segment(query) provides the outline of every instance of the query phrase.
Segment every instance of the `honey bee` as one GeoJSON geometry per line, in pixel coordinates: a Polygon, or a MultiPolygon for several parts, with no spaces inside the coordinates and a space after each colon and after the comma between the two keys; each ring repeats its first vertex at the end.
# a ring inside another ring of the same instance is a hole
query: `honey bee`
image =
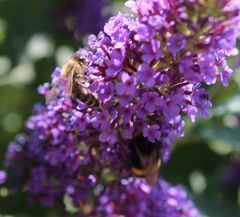
{"type": "Polygon", "coordinates": [[[141,135],[141,134],[137,133],[130,142],[130,147],[132,151],[132,165],[131,170],[134,175],[140,177],[145,178],[148,184],[152,186],[156,185],[158,179],[159,171],[161,164],[160,151],[160,147],[158,147],[162,144],[156,143],[152,143],[146,138],[141,135]]]}
{"type": "Polygon", "coordinates": [[[89,87],[89,83],[86,78],[85,73],[87,69],[88,65],[88,60],[87,58],[83,56],[78,54],[75,54],[63,65],[59,79],[56,82],[53,86],[48,93],[46,97],[46,101],[47,103],[54,99],[58,97],[60,93],[57,90],[61,81],[65,79],[67,83],[66,84],[64,90],[64,94],[66,98],[68,98],[72,95],[74,96],[86,104],[90,107],[98,106],[99,102],[95,94],[91,92],[88,88],[89,87]]]}

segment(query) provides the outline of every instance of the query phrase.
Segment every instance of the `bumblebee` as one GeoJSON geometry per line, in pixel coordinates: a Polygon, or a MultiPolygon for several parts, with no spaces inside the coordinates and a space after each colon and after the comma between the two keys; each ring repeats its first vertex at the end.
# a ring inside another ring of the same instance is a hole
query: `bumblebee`
{"type": "Polygon", "coordinates": [[[161,157],[160,150],[162,145],[158,142],[154,143],[152,143],[146,138],[141,135],[141,134],[137,133],[130,142],[130,148],[132,152],[131,161],[132,161],[132,165],[131,170],[134,175],[140,177],[145,178],[148,184],[152,186],[156,185],[158,179],[159,171],[161,164],[161,157]]]}
{"type": "Polygon", "coordinates": [[[88,89],[89,85],[85,75],[88,65],[88,61],[86,57],[83,56],[78,54],[75,54],[63,65],[59,79],[56,82],[49,92],[46,97],[46,101],[47,103],[52,100],[58,97],[59,93],[56,90],[59,85],[61,81],[65,79],[67,83],[64,90],[65,97],[68,97],[72,95],[88,105],[90,107],[98,106],[99,102],[96,96],[88,89]]]}

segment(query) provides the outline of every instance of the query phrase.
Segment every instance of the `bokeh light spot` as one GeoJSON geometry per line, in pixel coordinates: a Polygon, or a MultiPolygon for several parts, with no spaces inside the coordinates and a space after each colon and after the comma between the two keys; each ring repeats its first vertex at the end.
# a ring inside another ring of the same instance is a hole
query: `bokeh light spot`
{"type": "Polygon", "coordinates": [[[223,121],[223,122],[226,127],[233,128],[237,128],[239,124],[239,121],[236,115],[228,114],[224,116],[223,121]]]}
{"type": "MultiPolygon", "coordinates": [[[[0,197],[7,197],[9,194],[9,190],[7,188],[3,187],[1,188],[0,189],[0,197]]],[[[1,216],[1,215],[0,214],[0,216],[1,216]]]]}
{"type": "Polygon", "coordinates": [[[206,178],[202,172],[198,171],[195,171],[191,173],[189,177],[189,181],[192,189],[194,193],[198,194],[202,194],[205,190],[207,185],[207,181],[206,178]]]}
{"type": "Polygon", "coordinates": [[[223,141],[220,140],[209,144],[209,146],[213,151],[219,155],[226,155],[230,154],[233,150],[232,145],[223,141]]]}
{"type": "Polygon", "coordinates": [[[28,42],[26,46],[26,54],[32,59],[39,59],[44,57],[48,57],[52,55],[54,51],[53,43],[50,41],[52,41],[50,38],[43,34],[37,34],[33,36],[32,36],[30,40],[28,42]]]}
{"type": "Polygon", "coordinates": [[[0,75],[6,74],[6,73],[10,71],[11,67],[12,64],[10,59],[6,56],[0,56],[0,67],[1,65],[0,70],[0,75]]]}
{"type": "Polygon", "coordinates": [[[11,75],[9,75],[9,83],[24,83],[22,84],[31,83],[35,78],[35,71],[32,63],[28,62],[23,62],[17,66],[11,71],[11,75]]]}
{"type": "Polygon", "coordinates": [[[74,52],[73,49],[67,46],[62,46],[58,48],[55,55],[56,61],[58,66],[62,66],[66,61],[72,54],[74,52]]]}
{"type": "Polygon", "coordinates": [[[23,121],[21,116],[19,114],[12,112],[10,113],[8,113],[3,119],[3,123],[2,121],[3,128],[7,131],[11,133],[13,133],[17,132],[21,129],[23,121]]]}

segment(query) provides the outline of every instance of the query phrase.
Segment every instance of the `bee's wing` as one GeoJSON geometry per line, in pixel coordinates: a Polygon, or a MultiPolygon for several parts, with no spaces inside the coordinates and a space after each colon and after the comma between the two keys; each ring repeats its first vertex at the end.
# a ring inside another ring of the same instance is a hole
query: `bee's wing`
{"type": "Polygon", "coordinates": [[[65,98],[69,99],[73,92],[73,88],[74,76],[75,71],[76,70],[72,69],[67,78],[67,83],[65,87],[64,94],[65,98]]]}
{"type": "Polygon", "coordinates": [[[52,100],[57,98],[59,94],[56,90],[60,83],[61,79],[61,77],[58,78],[58,79],[54,84],[52,88],[51,88],[46,96],[46,102],[47,104],[52,100]]]}

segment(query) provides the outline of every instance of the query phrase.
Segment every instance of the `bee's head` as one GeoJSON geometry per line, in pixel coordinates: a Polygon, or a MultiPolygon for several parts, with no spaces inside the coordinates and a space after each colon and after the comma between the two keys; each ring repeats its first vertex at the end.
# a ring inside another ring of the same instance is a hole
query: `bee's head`
{"type": "Polygon", "coordinates": [[[77,54],[77,59],[78,63],[82,66],[88,65],[89,61],[88,60],[85,56],[77,54]]]}

